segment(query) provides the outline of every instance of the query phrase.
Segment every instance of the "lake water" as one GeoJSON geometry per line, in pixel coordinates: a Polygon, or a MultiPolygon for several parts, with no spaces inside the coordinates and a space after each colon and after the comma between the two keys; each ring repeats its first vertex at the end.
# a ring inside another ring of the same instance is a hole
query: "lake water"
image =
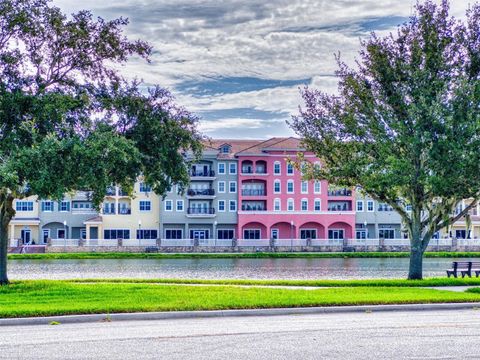
{"type": "MultiPolygon", "coordinates": [[[[332,258],[330,259],[150,259],[66,260],[13,260],[9,262],[9,275],[11,279],[60,279],[83,278],[181,278],[204,279],[357,279],[390,278],[406,278],[409,260],[405,258],[380,258],[368,259],[360,258],[354,259],[332,258]]],[[[426,258],[424,262],[424,276],[428,277],[439,276],[445,276],[445,271],[455,259],[441,258],[426,258]]]]}

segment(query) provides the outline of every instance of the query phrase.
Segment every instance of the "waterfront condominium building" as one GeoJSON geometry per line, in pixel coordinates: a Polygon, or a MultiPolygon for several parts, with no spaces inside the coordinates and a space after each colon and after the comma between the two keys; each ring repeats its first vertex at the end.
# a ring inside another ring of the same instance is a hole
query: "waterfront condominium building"
{"type": "Polygon", "coordinates": [[[389,239],[398,239],[403,238],[405,234],[402,230],[402,224],[400,215],[389,205],[376,201],[368,196],[364,195],[358,190],[356,194],[355,210],[356,216],[356,221],[354,238],[361,239],[376,239],[380,238],[389,239]]]}
{"type": "Polygon", "coordinates": [[[237,229],[238,215],[238,193],[239,189],[238,176],[238,162],[234,154],[245,147],[250,146],[256,142],[236,140],[234,141],[212,140],[206,142],[202,157],[190,166],[190,184],[184,194],[179,193],[177,186],[170,190],[162,203],[160,211],[160,230],[162,238],[166,240],[191,239],[197,239],[200,244],[210,239],[229,240],[238,237],[237,229]]]}
{"type": "Polygon", "coordinates": [[[298,139],[294,138],[273,138],[242,149],[235,154],[238,160],[239,168],[238,180],[240,189],[239,193],[238,228],[239,236],[244,239],[338,239],[351,238],[355,227],[355,213],[353,207],[354,195],[351,190],[330,187],[326,181],[306,181],[302,179],[302,174],[293,164],[297,159],[297,153],[302,152],[306,161],[321,167],[320,161],[311,153],[302,148],[298,139]]]}
{"type": "Polygon", "coordinates": [[[159,236],[159,211],[161,198],[153,192],[152,189],[140,180],[135,183],[133,193],[131,197],[118,186],[112,186],[108,190],[98,216],[89,219],[85,221],[86,229],[86,239],[102,239],[106,240],[127,239],[157,239],[159,236]]]}

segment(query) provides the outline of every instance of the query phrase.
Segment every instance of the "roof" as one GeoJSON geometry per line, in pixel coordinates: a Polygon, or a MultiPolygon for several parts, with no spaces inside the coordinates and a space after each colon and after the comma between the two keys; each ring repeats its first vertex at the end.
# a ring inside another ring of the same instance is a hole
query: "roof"
{"type": "Polygon", "coordinates": [[[275,150],[280,151],[285,150],[294,151],[301,150],[301,140],[293,137],[274,137],[269,139],[263,140],[256,139],[252,140],[224,139],[209,139],[204,142],[204,146],[210,149],[220,150],[221,146],[228,145],[231,147],[231,151],[227,153],[218,152],[218,159],[234,159],[236,155],[259,154],[263,154],[267,150],[275,150]]]}
{"type": "Polygon", "coordinates": [[[101,216],[97,216],[92,218],[91,218],[84,221],[84,224],[88,223],[92,223],[96,224],[98,223],[102,223],[103,220],[101,216]]]}

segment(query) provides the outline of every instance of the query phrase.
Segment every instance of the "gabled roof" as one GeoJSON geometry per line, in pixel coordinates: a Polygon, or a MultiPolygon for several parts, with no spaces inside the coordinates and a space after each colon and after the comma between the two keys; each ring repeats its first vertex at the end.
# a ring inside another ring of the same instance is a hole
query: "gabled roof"
{"type": "Polygon", "coordinates": [[[228,153],[219,153],[217,158],[224,159],[235,159],[235,154],[241,151],[246,148],[251,147],[263,141],[261,140],[248,140],[226,139],[210,139],[206,141],[205,140],[204,145],[218,150],[223,145],[227,144],[231,146],[231,151],[228,153]]]}

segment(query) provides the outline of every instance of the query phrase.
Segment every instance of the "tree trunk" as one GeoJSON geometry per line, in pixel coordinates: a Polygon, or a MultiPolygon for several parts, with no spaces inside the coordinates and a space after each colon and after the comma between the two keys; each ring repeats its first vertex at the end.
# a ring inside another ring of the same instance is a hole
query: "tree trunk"
{"type": "Polygon", "coordinates": [[[412,245],[410,253],[410,258],[409,269],[408,280],[421,280],[423,277],[423,256],[424,252],[419,239],[415,241],[419,244],[417,245],[412,245]]]}
{"type": "Polygon", "coordinates": [[[0,286],[8,284],[7,267],[8,242],[8,225],[9,224],[5,225],[3,219],[0,219],[0,286]]]}
{"type": "Polygon", "coordinates": [[[8,228],[10,221],[13,217],[15,213],[13,206],[13,197],[5,191],[1,191],[0,194],[0,286],[9,284],[7,273],[7,267],[8,245],[9,241],[8,236],[8,228]]]}
{"type": "Polygon", "coordinates": [[[411,242],[410,258],[408,280],[421,280],[423,277],[423,255],[426,247],[423,246],[423,232],[421,218],[421,212],[420,207],[416,207],[414,210],[413,208],[411,225],[409,229],[410,240],[411,242]]]}

